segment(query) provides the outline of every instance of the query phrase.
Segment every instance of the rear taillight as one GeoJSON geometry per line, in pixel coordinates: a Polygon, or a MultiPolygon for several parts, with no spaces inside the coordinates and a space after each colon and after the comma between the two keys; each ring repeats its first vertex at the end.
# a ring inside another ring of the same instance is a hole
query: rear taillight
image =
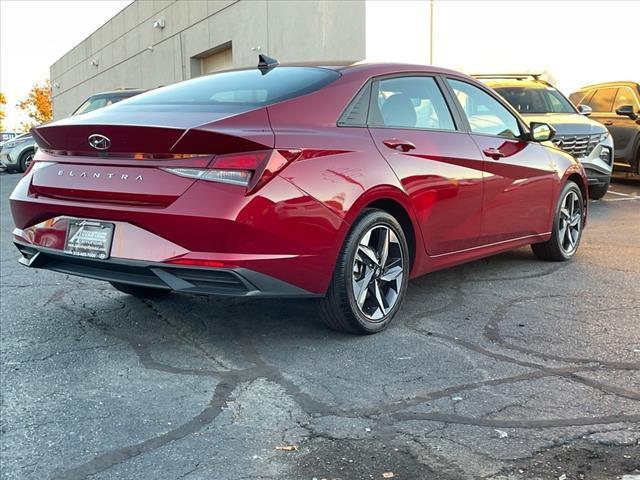
{"type": "Polygon", "coordinates": [[[24,176],[25,176],[31,172],[34,172],[38,170],[46,167],[55,164],[55,162],[51,162],[34,160],[30,164],[25,171],[23,175],[24,176]]]}
{"type": "Polygon", "coordinates": [[[243,186],[250,192],[256,191],[268,182],[289,163],[297,158],[300,154],[300,150],[292,149],[282,149],[280,150],[268,150],[216,156],[211,164],[206,168],[163,168],[168,172],[185,177],[243,186]]]}

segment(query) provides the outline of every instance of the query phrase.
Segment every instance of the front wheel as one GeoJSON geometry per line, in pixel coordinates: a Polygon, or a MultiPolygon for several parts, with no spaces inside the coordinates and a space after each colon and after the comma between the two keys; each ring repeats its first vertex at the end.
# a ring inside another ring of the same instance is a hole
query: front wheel
{"type": "Polygon", "coordinates": [[[608,190],[610,183],[609,179],[605,184],[589,187],[589,198],[593,200],[598,200],[605,196],[608,190]]]}
{"type": "Polygon", "coordinates": [[[553,261],[565,261],[571,259],[575,254],[578,248],[581,238],[584,219],[584,202],[582,194],[577,184],[572,181],[568,181],[562,189],[555,212],[554,221],[551,237],[547,242],[542,243],[532,244],[532,250],[537,257],[544,260],[553,261]]]}
{"type": "Polygon", "coordinates": [[[359,334],[369,334],[378,332],[387,327],[399,309],[407,288],[410,265],[407,242],[402,228],[394,217],[382,210],[366,210],[354,224],[343,245],[326,297],[321,300],[320,309],[323,320],[328,327],[335,330],[359,334]]]}

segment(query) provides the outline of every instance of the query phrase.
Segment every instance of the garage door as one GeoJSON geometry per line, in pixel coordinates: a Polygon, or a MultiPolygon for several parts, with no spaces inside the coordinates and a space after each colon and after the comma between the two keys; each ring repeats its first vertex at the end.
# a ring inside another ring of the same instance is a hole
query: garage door
{"type": "Polygon", "coordinates": [[[228,47],[218,51],[208,56],[202,58],[202,74],[206,74],[214,72],[233,68],[232,52],[232,48],[228,47]]]}

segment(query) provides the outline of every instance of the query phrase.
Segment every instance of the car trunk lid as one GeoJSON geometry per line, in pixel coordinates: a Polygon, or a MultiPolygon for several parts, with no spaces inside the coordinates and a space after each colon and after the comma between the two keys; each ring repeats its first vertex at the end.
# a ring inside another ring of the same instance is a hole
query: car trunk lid
{"type": "Polygon", "coordinates": [[[265,108],[237,114],[176,115],[162,118],[164,125],[143,125],[139,114],[114,116],[108,112],[104,115],[83,115],[75,121],[68,120],[40,127],[32,130],[41,149],[36,159],[41,162],[57,163],[54,168],[38,168],[32,173],[31,193],[60,199],[165,206],[173,202],[198,179],[175,175],[166,169],[186,168],[197,169],[205,168],[219,155],[268,149],[274,146],[274,135],[269,124],[265,108]],[[212,121],[198,125],[205,117],[212,121]],[[184,117],[191,115],[191,125],[184,117]]]}

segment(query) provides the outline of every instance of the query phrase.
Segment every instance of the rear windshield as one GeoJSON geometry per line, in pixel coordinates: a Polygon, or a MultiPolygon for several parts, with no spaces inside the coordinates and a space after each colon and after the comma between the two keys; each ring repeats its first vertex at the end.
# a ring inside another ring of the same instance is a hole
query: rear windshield
{"type": "Polygon", "coordinates": [[[263,75],[259,69],[223,72],[200,77],[154,90],[124,101],[112,107],[111,111],[119,110],[152,111],[192,111],[237,112],[268,105],[319,90],[341,76],[337,71],[316,67],[276,67],[263,75]]]}
{"type": "Polygon", "coordinates": [[[559,91],[552,87],[538,88],[514,87],[494,87],[495,90],[517,110],[523,114],[563,113],[577,113],[572,105],[559,91]]]}

